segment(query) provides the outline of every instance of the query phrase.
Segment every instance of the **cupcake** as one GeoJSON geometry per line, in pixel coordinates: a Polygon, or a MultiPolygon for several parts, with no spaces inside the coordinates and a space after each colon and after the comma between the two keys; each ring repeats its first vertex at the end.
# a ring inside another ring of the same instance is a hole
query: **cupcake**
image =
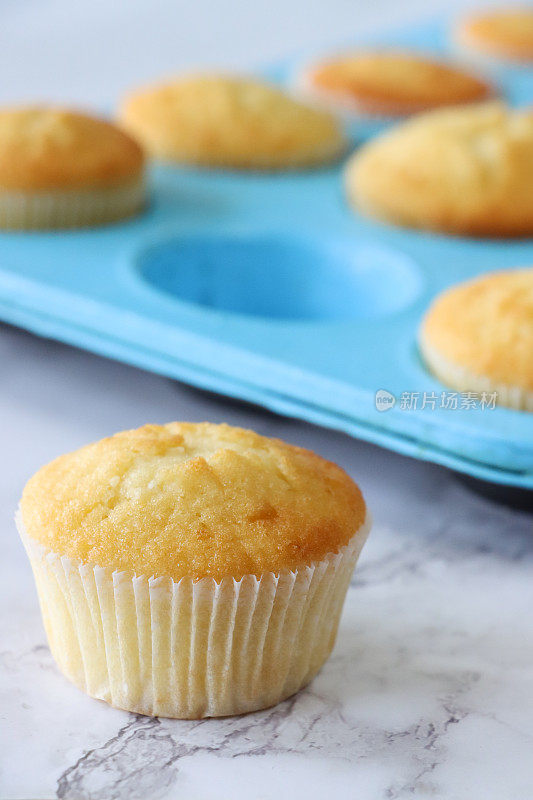
{"type": "Polygon", "coordinates": [[[453,287],[437,297],[424,318],[420,333],[420,349],[427,366],[445,385],[460,391],[496,393],[495,402],[504,406],[533,411],[533,268],[491,273],[453,287]]]}
{"type": "Polygon", "coordinates": [[[17,522],[32,565],[51,651],[64,675],[82,690],[119,708],[143,714],[183,718],[228,715],[269,707],[298,691],[318,672],[332,649],[349,580],[370,526],[361,491],[341,468],[308,451],[228,425],[169,423],[126,431],[56,459],[31,478],[24,490],[17,522]]]}
{"type": "Polygon", "coordinates": [[[401,124],[365,146],[349,161],[346,172],[346,185],[348,198],[355,208],[369,214],[400,225],[473,236],[522,236],[533,234],[533,114],[529,111],[512,111],[497,102],[466,107],[432,111],[401,124]]]}
{"type": "Polygon", "coordinates": [[[499,59],[506,61],[515,61],[529,63],[533,62],[533,7],[518,7],[492,10],[475,14],[462,21],[457,27],[455,38],[461,49],[474,55],[499,59]]]}
{"type": "Polygon", "coordinates": [[[312,65],[303,71],[298,81],[303,92],[334,110],[347,112],[364,117],[397,118],[436,107],[464,104],[486,100],[494,92],[487,83],[462,69],[438,62],[419,54],[389,51],[365,52],[356,51],[312,65]]]}
{"type": "Polygon", "coordinates": [[[139,211],[144,203],[145,194],[143,173],[144,159],[139,145],[128,135],[109,122],[69,110],[52,107],[29,107],[0,110],[0,228],[9,230],[73,228],[103,224],[131,216],[139,211]]]}
{"type": "Polygon", "coordinates": [[[251,169],[271,169],[300,168],[321,164],[339,157],[345,146],[344,137],[338,124],[331,115],[297,102],[273,86],[251,79],[205,75],[181,78],[173,82],[135,92],[124,101],[119,114],[121,122],[145,147],[152,156],[165,161],[206,166],[251,169]]]}

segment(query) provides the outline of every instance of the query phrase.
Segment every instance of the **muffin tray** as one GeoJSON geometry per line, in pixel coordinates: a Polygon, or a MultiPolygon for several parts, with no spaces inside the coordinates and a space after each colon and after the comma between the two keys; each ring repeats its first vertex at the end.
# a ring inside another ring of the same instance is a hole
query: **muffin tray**
{"type": "MultiPolygon", "coordinates": [[[[459,395],[456,408],[440,408],[443,388],[425,369],[418,356],[416,338],[419,321],[431,298],[449,285],[487,271],[533,263],[533,240],[493,241],[465,239],[404,230],[353,215],[343,198],[342,165],[300,173],[259,174],[207,171],[156,166],[151,173],[151,204],[144,215],[124,223],[87,231],[0,235],[0,318],[59,340],[221,393],[258,403],[277,411],[325,425],[412,456],[443,464],[483,480],[533,489],[533,415],[502,408],[484,408],[459,395]],[[394,407],[384,399],[375,407],[378,389],[395,395],[394,407]]],[[[445,50],[446,25],[432,24],[377,37],[374,41],[415,46],[432,52],[445,50]]],[[[533,73],[519,68],[499,75],[512,102],[530,101],[533,73]]],[[[274,69],[270,75],[284,81],[294,70],[297,59],[274,69]]]]}

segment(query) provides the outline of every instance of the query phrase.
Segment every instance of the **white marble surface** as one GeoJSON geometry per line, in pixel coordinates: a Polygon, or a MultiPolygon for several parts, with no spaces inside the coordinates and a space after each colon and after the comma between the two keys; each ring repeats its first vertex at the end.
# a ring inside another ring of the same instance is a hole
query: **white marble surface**
{"type": "MultiPolygon", "coordinates": [[[[530,800],[533,796],[533,517],[490,504],[474,495],[444,469],[406,459],[337,434],[209,396],[166,380],[0,325],[0,415],[2,460],[0,494],[0,800],[67,798],[71,800],[211,800],[267,800],[287,797],[323,800],[328,795],[369,800],[423,798],[446,800],[530,800]],[[11,518],[23,484],[36,468],[59,453],[122,428],[178,418],[236,423],[310,447],[342,464],[361,484],[375,516],[375,525],[349,592],[336,650],[311,687],[275,709],[235,719],[184,722],[142,718],[120,712],[88,698],[69,685],[56,670],[46,644],[30,570],[11,518]]],[[[277,56],[300,45],[322,44],[344,37],[351,26],[368,27],[428,8],[427,1],[396,4],[388,0],[366,3],[349,0],[263,0],[245,5],[234,0],[201,0],[187,5],[166,0],[68,3],[64,0],[4,2],[0,64],[10,79],[2,81],[0,99],[42,96],[106,103],[130,81],[202,60],[240,65],[277,56]]]]}

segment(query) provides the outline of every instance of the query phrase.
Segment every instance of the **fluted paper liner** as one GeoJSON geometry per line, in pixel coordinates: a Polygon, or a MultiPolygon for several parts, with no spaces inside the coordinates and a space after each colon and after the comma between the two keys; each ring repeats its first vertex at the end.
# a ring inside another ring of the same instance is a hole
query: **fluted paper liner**
{"type": "Polygon", "coordinates": [[[441,355],[435,347],[429,344],[426,337],[422,336],[419,342],[420,351],[426,364],[436,377],[449,387],[461,392],[471,392],[491,394],[496,393],[496,401],[498,405],[518,410],[533,412],[533,392],[518,386],[513,386],[493,381],[485,376],[475,374],[465,367],[454,363],[441,355]]]}
{"type": "Polygon", "coordinates": [[[145,191],[144,178],[140,177],[116,186],[99,188],[32,191],[0,190],[0,229],[9,230],[36,230],[76,228],[108,223],[131,216],[139,212],[145,203],[145,191]]]}
{"type": "Polygon", "coordinates": [[[371,526],[368,519],[341,551],[298,570],[232,578],[195,580],[185,577],[175,582],[169,577],[145,577],[91,565],[49,551],[26,534],[19,511],[17,525],[33,569],[50,648],[63,674],[82,690],[114,706],[141,714],[183,718],[196,718],[243,713],[270,706],[294,694],[314,677],[332,650],[346,592],[356,562],[371,526]]]}

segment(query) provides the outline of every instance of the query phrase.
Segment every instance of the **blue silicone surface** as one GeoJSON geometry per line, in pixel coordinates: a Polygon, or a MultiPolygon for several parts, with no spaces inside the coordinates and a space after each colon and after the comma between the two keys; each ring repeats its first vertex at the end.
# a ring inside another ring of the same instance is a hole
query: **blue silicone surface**
{"type": "MultiPolygon", "coordinates": [[[[479,478],[533,489],[533,415],[506,409],[402,409],[399,404],[384,413],[375,409],[375,391],[440,393],[445,388],[427,373],[417,354],[416,331],[430,298],[449,285],[490,270],[533,263],[533,240],[494,241],[466,239],[405,230],[353,215],[343,199],[342,163],[334,167],[301,173],[255,174],[154,167],[151,176],[151,205],[144,215],[129,222],[87,231],[0,235],[0,318],[30,330],[209,389],[259,403],[277,411],[336,428],[403,453],[444,464],[479,478]]],[[[440,52],[446,49],[446,25],[431,24],[374,39],[440,52]]],[[[497,77],[513,104],[533,100],[533,69],[500,69],[497,77]]],[[[295,61],[272,72],[280,81],[293,72],[295,61]]]]}

